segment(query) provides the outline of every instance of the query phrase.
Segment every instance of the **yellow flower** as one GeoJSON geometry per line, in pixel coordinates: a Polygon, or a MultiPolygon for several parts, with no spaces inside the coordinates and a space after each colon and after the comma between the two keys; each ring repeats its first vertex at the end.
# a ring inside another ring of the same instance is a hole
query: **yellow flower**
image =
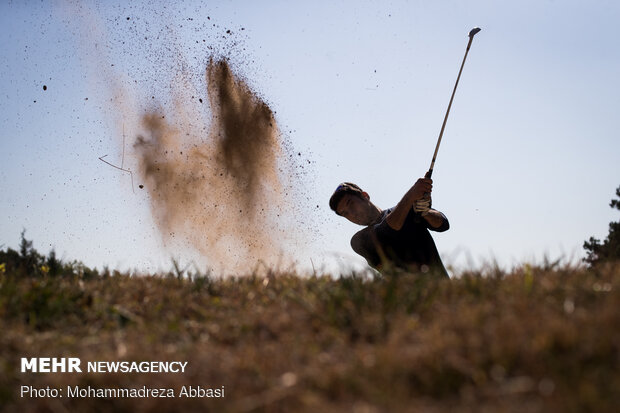
{"type": "Polygon", "coordinates": [[[47,265],[42,265],[40,268],[40,269],[43,273],[43,274],[47,275],[49,273],[50,269],[47,265]]]}
{"type": "Polygon", "coordinates": [[[6,270],[6,266],[5,263],[0,263],[0,274],[4,274],[6,270]]]}

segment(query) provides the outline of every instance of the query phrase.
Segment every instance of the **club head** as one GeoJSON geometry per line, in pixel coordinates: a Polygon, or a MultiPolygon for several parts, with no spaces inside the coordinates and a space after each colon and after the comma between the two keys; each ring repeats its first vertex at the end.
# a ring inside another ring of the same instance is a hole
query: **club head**
{"type": "Polygon", "coordinates": [[[482,30],[478,27],[473,28],[471,31],[470,31],[468,36],[471,38],[473,38],[474,35],[481,31],[482,30]]]}

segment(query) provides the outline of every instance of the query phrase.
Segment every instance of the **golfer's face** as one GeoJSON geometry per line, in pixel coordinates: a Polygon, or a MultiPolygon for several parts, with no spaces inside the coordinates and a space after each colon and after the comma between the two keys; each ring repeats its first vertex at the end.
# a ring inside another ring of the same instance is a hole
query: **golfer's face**
{"type": "Polygon", "coordinates": [[[337,209],[338,213],[352,222],[361,225],[367,225],[371,220],[371,207],[369,199],[350,194],[345,194],[338,204],[337,209]]]}

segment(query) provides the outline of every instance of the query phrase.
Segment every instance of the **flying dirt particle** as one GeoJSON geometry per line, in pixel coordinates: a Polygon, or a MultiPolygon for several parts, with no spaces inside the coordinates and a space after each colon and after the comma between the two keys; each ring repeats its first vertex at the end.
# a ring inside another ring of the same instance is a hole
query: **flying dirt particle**
{"type": "Polygon", "coordinates": [[[45,85],[43,85],[43,90],[46,91],[47,90],[47,86],[45,85]]]}
{"type": "Polygon", "coordinates": [[[202,103],[203,103],[203,102],[202,98],[199,98],[199,102],[202,103]]]}
{"type": "Polygon", "coordinates": [[[140,184],[139,187],[141,189],[145,188],[144,187],[144,185],[140,184]]]}

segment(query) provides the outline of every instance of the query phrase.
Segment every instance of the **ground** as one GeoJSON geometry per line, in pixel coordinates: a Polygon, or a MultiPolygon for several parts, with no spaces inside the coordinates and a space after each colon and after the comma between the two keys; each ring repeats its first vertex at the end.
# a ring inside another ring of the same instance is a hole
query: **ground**
{"type": "Polygon", "coordinates": [[[494,268],[463,273],[451,280],[432,281],[411,275],[384,277],[351,273],[339,276],[302,276],[285,272],[223,279],[197,274],[174,273],[151,276],[83,272],[78,265],[72,275],[49,276],[49,270],[30,275],[4,268],[0,278],[0,315],[3,321],[0,351],[0,411],[207,411],[230,412],[263,411],[445,412],[516,411],[611,412],[620,408],[620,265],[596,269],[550,264],[539,266],[524,265],[507,272],[494,268]],[[188,361],[186,374],[20,373],[21,357],[79,357],[84,365],[88,361],[188,361]],[[19,397],[21,385],[66,389],[66,385],[99,388],[172,388],[177,395],[183,386],[225,388],[225,398],[45,398],[19,397]]]}

